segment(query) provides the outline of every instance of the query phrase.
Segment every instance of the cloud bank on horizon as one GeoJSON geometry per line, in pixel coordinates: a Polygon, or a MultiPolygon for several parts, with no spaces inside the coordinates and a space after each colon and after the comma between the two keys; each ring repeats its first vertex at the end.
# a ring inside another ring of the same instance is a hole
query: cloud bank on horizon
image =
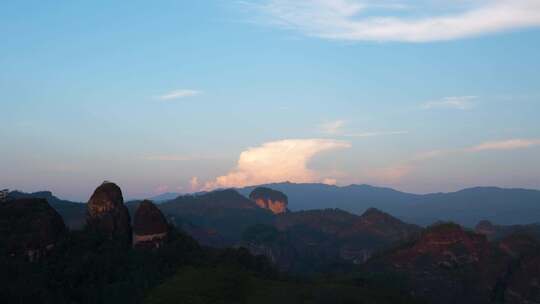
{"type": "MultiPolygon", "coordinates": [[[[249,148],[241,153],[234,169],[227,173],[203,184],[199,182],[199,177],[191,177],[189,188],[192,192],[203,190],[208,191],[220,188],[231,188],[282,182],[309,183],[320,183],[332,185],[339,185],[343,176],[334,176],[315,171],[308,167],[308,163],[315,156],[323,152],[351,147],[351,142],[332,139],[286,139],[262,144],[261,146],[249,148]]],[[[420,162],[436,158],[446,157],[458,154],[475,153],[490,151],[501,151],[531,148],[540,145],[540,139],[521,139],[517,138],[495,141],[486,141],[472,146],[451,150],[436,150],[419,153],[408,161],[391,166],[362,170],[362,179],[356,182],[364,183],[393,184],[398,182],[412,173],[420,162]]]]}
{"type": "Polygon", "coordinates": [[[248,3],[247,6],[253,9],[265,23],[297,31],[308,36],[332,40],[356,41],[429,42],[451,40],[540,26],[540,0],[487,0],[465,1],[384,1],[358,0],[266,0],[258,3],[248,3]]]}
{"type": "Polygon", "coordinates": [[[236,166],[232,171],[225,175],[217,177],[214,181],[207,182],[204,187],[204,191],[219,188],[240,187],[259,184],[288,181],[301,183],[312,182],[318,182],[337,183],[334,178],[327,176],[322,176],[320,173],[308,168],[308,163],[314,156],[323,152],[339,149],[349,148],[351,146],[349,142],[330,139],[286,139],[284,140],[269,142],[257,147],[250,148],[241,153],[236,166]]]}

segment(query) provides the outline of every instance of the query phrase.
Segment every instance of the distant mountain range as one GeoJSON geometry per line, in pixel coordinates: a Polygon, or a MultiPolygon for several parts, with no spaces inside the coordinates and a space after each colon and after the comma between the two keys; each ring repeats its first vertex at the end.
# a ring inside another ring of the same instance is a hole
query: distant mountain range
{"type": "MultiPolygon", "coordinates": [[[[292,211],[337,208],[356,214],[361,214],[371,207],[387,212],[406,222],[424,226],[440,221],[451,221],[472,228],[481,220],[488,220],[496,224],[505,225],[531,224],[540,222],[540,191],[523,189],[508,189],[493,187],[479,187],[466,189],[455,192],[426,194],[422,195],[402,192],[393,189],[363,185],[353,185],[342,187],[320,184],[275,183],[263,186],[283,192],[288,196],[289,203],[288,208],[292,211]]],[[[84,223],[85,205],[56,198],[51,192],[43,191],[30,194],[14,191],[8,195],[13,198],[24,197],[34,197],[45,198],[64,218],[67,225],[73,228],[79,227],[84,223]]],[[[167,193],[161,196],[154,198],[157,202],[166,204],[176,200],[178,204],[185,199],[176,199],[177,193],[167,193]],[[175,199],[167,199],[174,196],[175,199]]],[[[256,186],[237,189],[246,198],[256,186]]],[[[171,208],[169,203],[166,208],[159,207],[169,216],[167,209],[171,208]]]]}
{"type": "Polygon", "coordinates": [[[148,198],[147,199],[159,204],[160,203],[167,201],[172,200],[178,197],[183,195],[184,194],[173,192],[167,192],[148,198]]]}
{"type": "MultiPolygon", "coordinates": [[[[320,184],[275,183],[262,186],[281,191],[289,197],[289,204],[288,208],[292,211],[331,208],[337,208],[357,214],[361,214],[370,207],[374,207],[391,214],[407,222],[425,226],[438,221],[452,221],[465,226],[474,227],[480,220],[486,220],[503,225],[526,224],[540,222],[540,191],[524,189],[508,189],[493,187],[476,187],[448,193],[416,194],[407,193],[388,188],[377,187],[366,185],[353,185],[342,187],[320,184]]],[[[255,187],[247,187],[238,190],[244,195],[248,195],[255,187]]]]}
{"type": "MultiPolygon", "coordinates": [[[[11,192],[7,202],[0,202],[0,264],[5,271],[0,272],[1,298],[11,302],[31,303],[37,294],[42,302],[56,303],[60,300],[91,302],[115,302],[138,303],[152,287],[154,298],[173,303],[191,299],[186,293],[209,295],[207,299],[193,302],[214,303],[216,299],[227,299],[222,303],[305,303],[293,291],[308,295],[305,299],[314,299],[324,285],[334,290],[312,303],[411,303],[403,297],[388,297],[389,293],[417,298],[422,303],[456,304],[511,303],[521,304],[540,303],[540,225],[497,225],[485,220],[476,225],[476,232],[454,223],[437,223],[425,228],[405,222],[376,208],[369,208],[360,215],[332,207],[291,212],[287,206],[288,198],[284,193],[266,188],[255,189],[248,198],[234,188],[181,196],[158,205],[145,201],[124,202],[120,187],[113,183],[105,182],[97,188],[87,204],[64,201],[45,191],[33,193],[11,192]],[[61,215],[74,226],[86,223],[86,230],[66,230],[61,215]],[[272,295],[277,297],[266,301],[243,296],[248,291],[254,291],[264,299],[272,295]],[[351,294],[362,298],[336,298],[346,291],[337,284],[345,284],[351,294]],[[212,284],[216,272],[227,274],[212,284]],[[305,290],[299,291],[297,287],[308,283],[305,290]],[[275,210],[276,202],[285,205],[275,210]],[[287,290],[282,287],[287,282],[291,284],[287,290]],[[111,300],[100,300],[103,295],[111,300]],[[223,298],[232,293],[235,297],[223,298]]],[[[339,188],[322,185],[303,185],[283,184],[299,196],[303,187],[310,188],[303,200],[313,199],[312,192],[331,189],[342,204],[343,190],[354,190],[360,208],[366,197],[381,201],[378,207],[406,209],[398,204],[427,213],[439,209],[451,215],[459,205],[465,215],[489,213],[487,207],[502,211],[509,204],[520,212],[523,207],[532,206],[537,193],[518,189],[474,188],[446,194],[412,195],[389,189],[361,186],[339,188]],[[414,195],[414,201],[391,200],[414,195]]]]}

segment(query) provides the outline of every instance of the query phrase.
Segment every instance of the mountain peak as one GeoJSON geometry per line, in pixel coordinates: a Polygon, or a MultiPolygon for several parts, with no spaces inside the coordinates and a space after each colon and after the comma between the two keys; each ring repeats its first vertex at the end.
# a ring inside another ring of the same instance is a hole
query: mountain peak
{"type": "Polygon", "coordinates": [[[249,197],[252,200],[261,208],[270,210],[275,214],[279,214],[287,212],[288,200],[287,196],[283,193],[279,191],[264,187],[258,187],[252,191],[249,197]]]}
{"type": "Polygon", "coordinates": [[[382,211],[376,208],[372,207],[370,207],[360,216],[364,217],[381,216],[385,216],[391,217],[389,214],[382,211]]]}

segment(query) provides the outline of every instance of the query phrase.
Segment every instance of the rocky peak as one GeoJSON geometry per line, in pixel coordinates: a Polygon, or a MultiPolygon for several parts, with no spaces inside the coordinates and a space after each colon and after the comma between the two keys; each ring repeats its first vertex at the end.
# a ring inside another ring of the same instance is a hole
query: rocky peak
{"type": "Polygon", "coordinates": [[[135,213],[133,229],[134,235],[133,244],[135,247],[154,248],[160,247],[168,235],[168,227],[166,219],[162,213],[155,204],[148,200],[145,200],[140,203],[135,213]]]}
{"type": "Polygon", "coordinates": [[[121,189],[116,184],[109,182],[104,182],[95,190],[88,203],[87,209],[88,207],[87,223],[90,228],[100,232],[111,238],[121,239],[127,242],[131,243],[131,231],[130,218],[128,210],[124,203],[121,189]]]}
{"type": "Polygon", "coordinates": [[[263,187],[258,187],[252,191],[249,197],[261,208],[270,210],[275,214],[279,214],[287,212],[288,200],[287,196],[283,193],[269,188],[263,187]]]}
{"type": "Polygon", "coordinates": [[[415,246],[415,250],[422,253],[427,252],[437,255],[438,254],[444,254],[455,249],[461,254],[468,255],[477,260],[488,247],[488,242],[485,236],[469,231],[464,230],[461,226],[451,223],[442,223],[431,227],[426,230],[418,242],[415,246]]]}
{"type": "Polygon", "coordinates": [[[387,213],[375,208],[369,208],[358,219],[351,228],[352,229],[350,233],[356,231],[367,231],[371,233],[385,238],[389,240],[396,241],[401,239],[405,239],[416,233],[420,232],[421,228],[415,225],[405,223],[387,213]]]}
{"type": "Polygon", "coordinates": [[[372,208],[367,209],[361,216],[361,219],[365,221],[383,222],[394,221],[398,221],[397,219],[387,213],[384,212],[376,208],[372,208]]]}
{"type": "Polygon", "coordinates": [[[26,256],[32,261],[37,259],[45,254],[54,247],[66,232],[66,227],[60,215],[49,205],[45,199],[33,198],[27,198],[0,203],[0,243],[4,243],[0,247],[6,248],[8,254],[15,256],[26,256]]]}
{"type": "Polygon", "coordinates": [[[429,302],[445,304],[456,303],[490,303],[501,277],[508,269],[505,256],[497,252],[485,236],[464,229],[459,225],[451,223],[440,223],[425,229],[417,239],[406,243],[367,262],[367,266],[369,270],[397,272],[404,276],[410,285],[411,292],[420,297],[426,298],[429,302]]]}

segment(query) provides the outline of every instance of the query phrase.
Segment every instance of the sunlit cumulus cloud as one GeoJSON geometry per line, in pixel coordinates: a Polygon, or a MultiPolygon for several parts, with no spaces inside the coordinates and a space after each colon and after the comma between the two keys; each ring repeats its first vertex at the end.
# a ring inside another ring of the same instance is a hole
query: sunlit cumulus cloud
{"type": "Polygon", "coordinates": [[[169,92],[166,93],[157,97],[158,99],[163,100],[169,100],[180,99],[184,98],[193,97],[201,94],[202,92],[195,90],[187,89],[183,89],[181,90],[176,90],[169,92]]]}
{"type": "Polygon", "coordinates": [[[192,177],[190,180],[190,190],[194,192],[199,190],[200,189],[200,185],[198,177],[192,177]]]}
{"type": "Polygon", "coordinates": [[[298,31],[306,35],[326,39],[352,41],[383,41],[424,42],[450,40],[523,28],[540,26],[540,0],[494,0],[472,1],[407,1],[405,6],[404,1],[338,0],[265,0],[256,3],[251,1],[247,5],[258,13],[266,23],[298,31]]]}
{"type": "Polygon", "coordinates": [[[468,110],[474,106],[474,100],[478,98],[475,96],[457,96],[453,97],[446,97],[440,100],[429,101],[421,106],[425,109],[447,109],[468,110]]]}
{"type": "Polygon", "coordinates": [[[323,177],[317,172],[308,168],[309,161],[316,155],[322,152],[350,147],[349,142],[327,139],[287,139],[285,140],[276,141],[266,143],[258,147],[250,148],[241,153],[235,169],[226,175],[217,177],[214,181],[206,183],[204,189],[209,190],[217,188],[238,187],[275,182],[291,181],[292,182],[335,182],[329,177],[323,177]]]}

